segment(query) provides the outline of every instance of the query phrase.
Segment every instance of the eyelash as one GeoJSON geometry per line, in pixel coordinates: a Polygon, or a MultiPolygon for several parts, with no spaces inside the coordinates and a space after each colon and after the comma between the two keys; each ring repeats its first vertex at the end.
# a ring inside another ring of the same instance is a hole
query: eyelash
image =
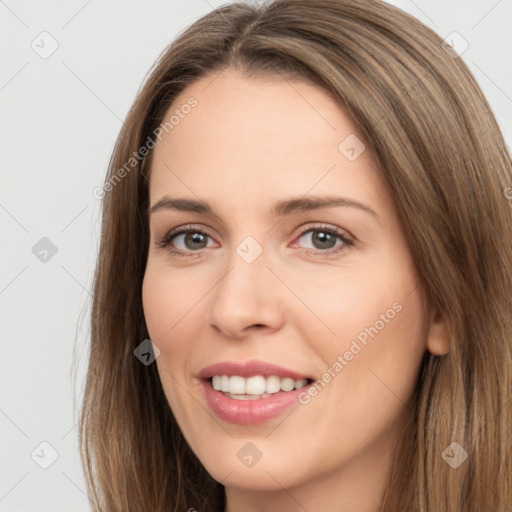
{"type": "MultiPolygon", "coordinates": [[[[326,232],[336,236],[344,243],[334,249],[322,250],[308,249],[304,250],[307,255],[318,255],[329,256],[337,254],[348,247],[353,246],[353,240],[347,238],[343,232],[329,225],[316,225],[305,228],[299,232],[296,238],[300,238],[305,234],[309,232],[326,232]]],[[[196,233],[202,234],[213,238],[206,230],[196,228],[192,225],[189,225],[169,231],[166,235],[156,242],[157,247],[162,248],[166,248],[172,254],[181,257],[188,257],[195,256],[200,251],[181,251],[183,250],[168,247],[172,240],[181,234],[196,233]]]]}

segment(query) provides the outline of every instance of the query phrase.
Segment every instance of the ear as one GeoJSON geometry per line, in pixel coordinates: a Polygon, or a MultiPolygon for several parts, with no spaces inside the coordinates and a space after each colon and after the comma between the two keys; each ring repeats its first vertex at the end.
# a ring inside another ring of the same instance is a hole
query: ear
{"type": "Polygon", "coordinates": [[[434,355],[443,356],[449,353],[450,343],[448,330],[444,318],[437,308],[433,307],[431,310],[429,318],[429,325],[427,343],[427,349],[434,355]]]}

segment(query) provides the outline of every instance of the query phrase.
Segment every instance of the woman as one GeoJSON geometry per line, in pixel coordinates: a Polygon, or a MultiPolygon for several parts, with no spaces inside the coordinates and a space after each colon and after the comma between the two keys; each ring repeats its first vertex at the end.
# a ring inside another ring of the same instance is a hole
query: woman
{"type": "Polygon", "coordinates": [[[138,96],[120,133],[104,188],[102,238],[95,277],[90,360],[81,423],[82,456],[92,498],[97,510],[298,511],[505,511],[512,505],[511,486],[512,251],[511,158],[492,111],[464,62],[437,35],[407,14],[378,0],[278,0],[259,9],[238,3],[220,8],[197,21],[164,52],[138,96]]]}

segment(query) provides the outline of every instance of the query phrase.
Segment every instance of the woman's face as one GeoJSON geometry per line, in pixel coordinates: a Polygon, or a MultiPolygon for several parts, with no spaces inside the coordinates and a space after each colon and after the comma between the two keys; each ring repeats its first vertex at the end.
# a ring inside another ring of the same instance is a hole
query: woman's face
{"type": "Polygon", "coordinates": [[[256,77],[246,78],[231,69],[200,80],[183,90],[164,118],[176,117],[154,149],[150,180],[150,246],[143,286],[144,311],[151,340],[161,350],[156,362],[167,400],[190,446],[212,476],[230,489],[267,491],[295,488],[294,496],[301,496],[301,489],[337,481],[336,489],[355,490],[361,499],[378,488],[387,468],[388,458],[410,411],[409,402],[425,350],[441,350],[436,341],[436,325],[424,312],[420,281],[392,200],[360,130],[334,100],[321,89],[302,81],[256,77]],[[223,388],[236,396],[249,391],[250,396],[229,397],[223,388]],[[172,231],[166,247],[158,245],[172,231]],[[188,228],[189,234],[174,234],[188,228]]]}

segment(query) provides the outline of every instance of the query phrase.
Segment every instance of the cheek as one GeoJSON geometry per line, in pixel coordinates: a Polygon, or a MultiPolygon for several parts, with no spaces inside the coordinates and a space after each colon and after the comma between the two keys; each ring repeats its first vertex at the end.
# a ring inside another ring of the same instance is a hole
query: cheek
{"type": "Polygon", "coordinates": [[[356,412],[360,407],[383,425],[392,421],[404,412],[404,404],[408,402],[412,396],[416,382],[421,361],[426,349],[426,336],[424,321],[422,299],[418,290],[412,293],[407,288],[397,289],[395,293],[368,300],[361,308],[366,318],[361,318],[362,313],[354,311],[354,317],[358,318],[357,322],[350,324],[350,330],[338,348],[338,353],[343,356],[343,369],[338,383],[348,404],[348,408],[356,412]]]}
{"type": "Polygon", "coordinates": [[[366,294],[361,290],[361,300],[342,298],[337,308],[332,308],[331,322],[335,322],[336,338],[329,337],[330,343],[315,343],[315,351],[327,365],[317,384],[317,394],[303,397],[308,416],[318,418],[317,439],[313,443],[316,451],[326,457],[321,463],[335,465],[340,458],[351,457],[366,450],[378,452],[383,441],[390,438],[408,410],[407,403],[412,397],[426,343],[422,319],[422,302],[418,292],[410,293],[410,289],[400,295],[399,289],[395,289],[397,293],[383,294],[366,294]],[[344,439],[351,439],[351,444],[339,443],[340,432],[344,432],[344,439]],[[326,453],[326,447],[331,447],[330,453],[326,453]],[[385,315],[385,320],[379,317],[385,315]]]}
{"type": "Polygon", "coordinates": [[[172,345],[173,355],[178,355],[188,348],[190,351],[190,340],[194,338],[194,333],[201,325],[198,320],[202,313],[202,298],[205,293],[204,282],[191,276],[185,279],[173,271],[149,262],[148,263],[142,286],[142,296],[144,315],[150,337],[162,352],[168,351],[172,345]]]}
{"type": "Polygon", "coordinates": [[[351,344],[355,339],[362,347],[369,346],[371,340],[387,338],[388,349],[399,346],[406,338],[417,339],[423,328],[423,315],[421,298],[417,289],[418,280],[413,264],[407,258],[393,257],[375,258],[371,261],[351,267],[343,268],[324,277],[318,271],[315,276],[299,280],[291,275],[285,277],[295,284],[294,291],[296,296],[303,299],[302,303],[295,302],[293,296],[287,305],[294,322],[300,322],[300,329],[315,346],[315,350],[328,354],[338,354],[350,349],[351,344]],[[308,305],[309,313],[304,311],[304,303],[308,305]]]}
{"type": "MultiPolygon", "coordinates": [[[[421,360],[426,349],[427,334],[421,293],[416,272],[410,258],[394,253],[393,257],[376,259],[365,266],[346,273],[337,281],[309,291],[311,309],[317,308],[318,315],[332,331],[322,338],[310,336],[310,343],[334,377],[324,374],[325,379],[333,383],[328,386],[355,414],[362,403],[370,407],[389,407],[391,402],[399,402],[393,392],[405,401],[410,395],[414,387],[421,360]]],[[[312,328],[303,321],[302,331],[312,333],[312,328]]]]}
{"type": "MultiPolygon", "coordinates": [[[[200,319],[205,316],[201,311],[201,298],[206,291],[198,287],[201,283],[194,283],[193,280],[180,278],[177,274],[168,269],[148,261],[147,267],[142,286],[142,298],[144,314],[150,339],[160,349],[160,354],[156,361],[157,368],[168,403],[179,424],[185,418],[191,415],[189,410],[191,406],[188,393],[184,393],[184,388],[189,388],[191,370],[189,366],[190,356],[197,348],[196,340],[202,339],[198,331],[201,327],[200,319]]],[[[185,425],[180,424],[181,428],[186,430],[185,425]]],[[[201,411],[195,411],[198,415],[201,411]]]]}

